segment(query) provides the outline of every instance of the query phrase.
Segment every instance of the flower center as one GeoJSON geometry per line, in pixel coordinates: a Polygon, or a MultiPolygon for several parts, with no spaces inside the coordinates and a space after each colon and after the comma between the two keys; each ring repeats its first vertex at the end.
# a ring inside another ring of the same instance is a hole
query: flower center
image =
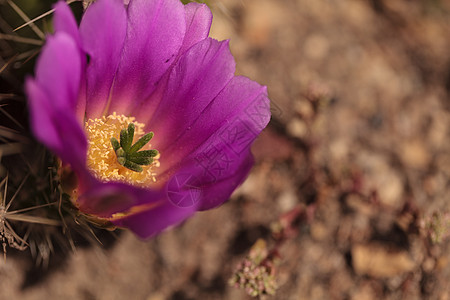
{"type": "Polygon", "coordinates": [[[159,152],[151,149],[149,142],[153,136],[153,133],[144,134],[143,129],[145,125],[135,121],[135,117],[128,117],[114,113],[112,115],[106,116],[99,119],[90,119],[85,123],[85,127],[88,137],[87,166],[98,180],[106,181],[117,181],[126,183],[132,185],[144,187],[156,181],[156,174],[153,170],[159,166],[159,152]]]}

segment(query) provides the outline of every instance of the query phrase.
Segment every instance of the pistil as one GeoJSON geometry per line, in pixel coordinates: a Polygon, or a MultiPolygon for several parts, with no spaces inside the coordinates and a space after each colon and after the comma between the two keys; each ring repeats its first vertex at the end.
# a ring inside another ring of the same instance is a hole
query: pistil
{"type": "Polygon", "coordinates": [[[146,150],[138,151],[141,149],[151,140],[155,133],[151,132],[146,134],[142,137],[134,144],[132,146],[132,143],[134,136],[135,127],[133,123],[129,123],[127,130],[126,128],[122,129],[120,133],[120,143],[116,138],[112,137],[111,142],[113,148],[117,156],[117,162],[128,169],[137,172],[142,172],[143,170],[142,166],[150,165],[153,161],[153,158],[157,156],[160,153],[156,150],[146,150]]]}

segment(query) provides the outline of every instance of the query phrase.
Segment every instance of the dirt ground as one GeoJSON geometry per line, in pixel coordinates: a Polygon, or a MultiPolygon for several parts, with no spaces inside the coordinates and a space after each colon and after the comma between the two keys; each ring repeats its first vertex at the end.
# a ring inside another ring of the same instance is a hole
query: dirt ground
{"type": "Polygon", "coordinates": [[[214,210],[200,213],[180,226],[144,242],[125,231],[102,246],[77,246],[77,252],[51,263],[47,270],[33,268],[26,254],[13,253],[0,263],[0,299],[135,299],[158,300],[225,299],[251,299],[244,290],[233,288],[228,282],[257,239],[265,239],[269,250],[276,250],[274,276],[277,286],[276,294],[263,299],[345,299],[360,300],[383,299],[450,299],[450,266],[449,227],[450,206],[450,2],[445,0],[402,1],[376,0],[210,0],[214,18],[211,36],[220,39],[231,39],[230,45],[237,62],[238,72],[268,86],[272,107],[272,121],[254,145],[256,164],[248,179],[223,206],[214,210]]]}

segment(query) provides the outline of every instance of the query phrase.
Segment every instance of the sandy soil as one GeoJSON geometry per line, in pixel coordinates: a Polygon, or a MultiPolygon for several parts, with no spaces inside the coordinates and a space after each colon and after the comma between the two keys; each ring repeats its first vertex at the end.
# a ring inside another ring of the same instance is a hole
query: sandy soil
{"type": "Polygon", "coordinates": [[[278,254],[275,277],[278,287],[276,294],[266,299],[440,299],[450,299],[450,250],[447,238],[433,244],[426,226],[436,212],[444,217],[450,213],[450,8],[449,1],[255,0],[210,0],[214,18],[211,36],[220,39],[231,39],[231,49],[236,58],[238,72],[267,85],[272,102],[272,121],[257,141],[254,150],[257,163],[248,179],[222,207],[211,211],[200,213],[180,226],[145,243],[125,231],[113,239],[105,237],[105,247],[77,247],[77,252],[51,262],[48,270],[33,268],[26,254],[12,253],[0,266],[0,299],[135,299],[158,300],[218,299],[251,299],[244,291],[229,286],[228,280],[257,239],[265,239],[269,249],[277,248],[278,254]],[[284,229],[281,234],[275,230],[277,224],[284,229]]]}

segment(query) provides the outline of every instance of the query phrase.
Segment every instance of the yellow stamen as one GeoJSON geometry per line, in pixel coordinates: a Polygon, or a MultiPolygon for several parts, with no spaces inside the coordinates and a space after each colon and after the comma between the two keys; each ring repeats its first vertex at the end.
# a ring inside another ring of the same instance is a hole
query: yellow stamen
{"type": "MultiPolygon", "coordinates": [[[[129,123],[135,124],[135,133],[133,143],[144,135],[144,124],[135,121],[135,117],[127,117],[123,115],[118,115],[114,112],[112,115],[101,117],[103,118],[90,119],[85,123],[85,127],[88,138],[87,166],[98,179],[102,181],[117,181],[126,183],[134,186],[147,187],[156,181],[156,174],[153,170],[159,166],[159,154],[154,159],[153,163],[148,166],[142,166],[144,171],[138,172],[132,171],[118,163],[116,154],[111,144],[111,137],[119,138],[120,132],[123,128],[127,128],[129,123]]],[[[142,150],[150,150],[152,145],[148,144],[142,150]]]]}

